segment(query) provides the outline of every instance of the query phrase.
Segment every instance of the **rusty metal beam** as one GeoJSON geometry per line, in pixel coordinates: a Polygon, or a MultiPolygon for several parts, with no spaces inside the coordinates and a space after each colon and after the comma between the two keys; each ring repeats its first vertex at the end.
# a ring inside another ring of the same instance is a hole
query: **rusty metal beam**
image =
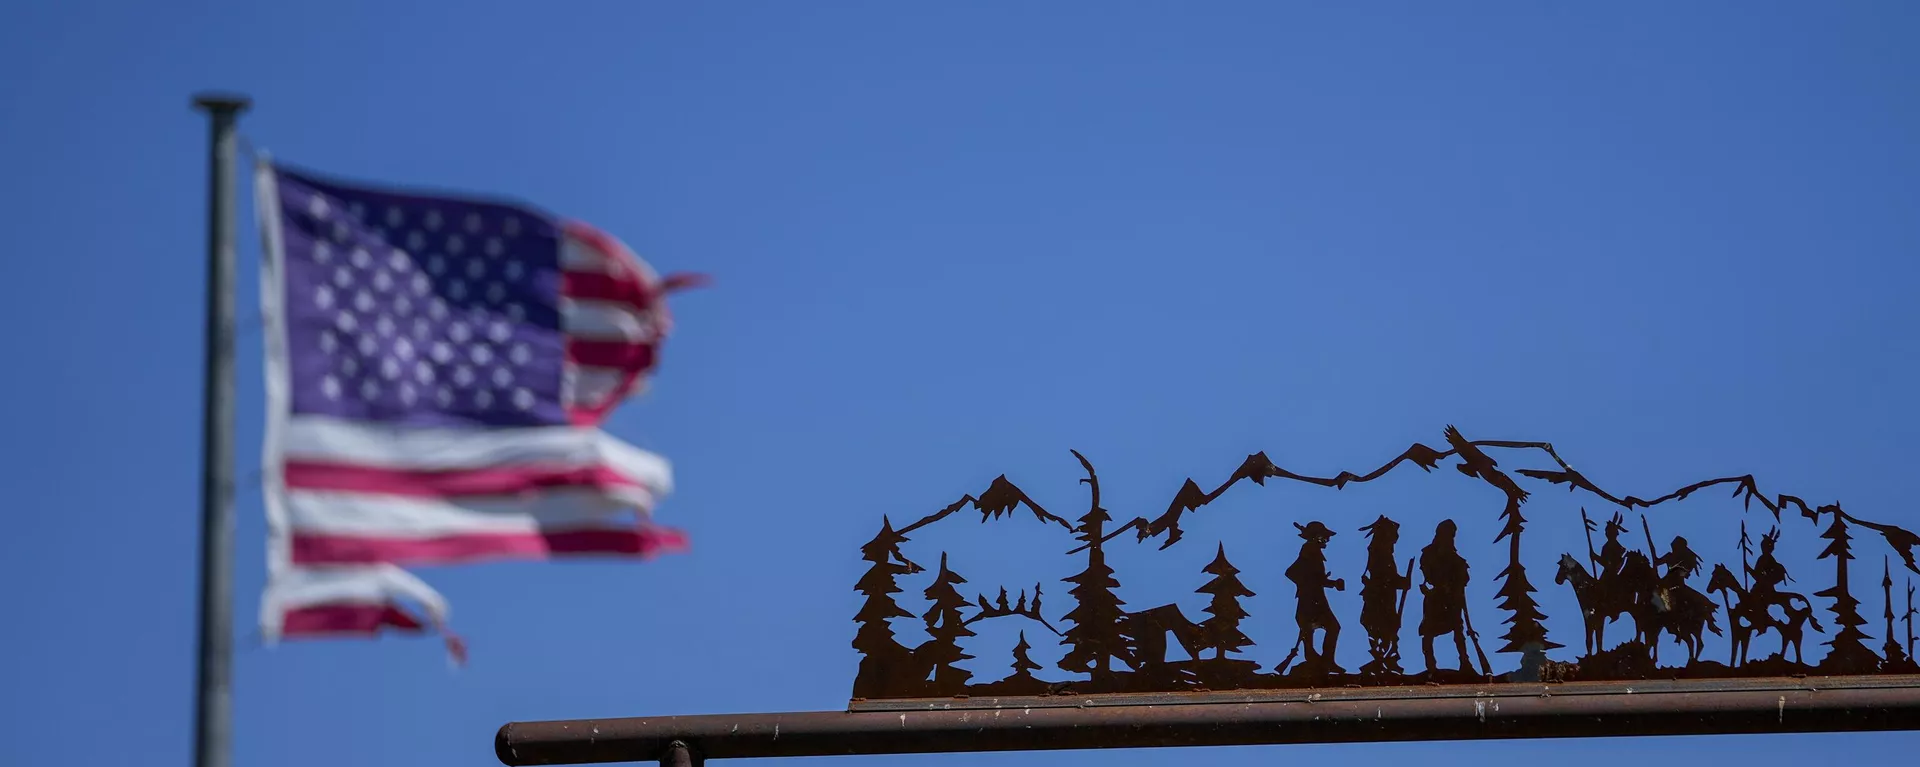
{"type": "Polygon", "coordinates": [[[1125,696],[888,702],[884,710],[652,717],[510,723],[497,731],[496,754],[508,766],[673,760],[684,765],[706,758],[731,758],[1348,742],[1904,730],[1920,728],[1920,676],[1538,685],[1507,684],[1439,691],[1419,688],[1125,696]]]}

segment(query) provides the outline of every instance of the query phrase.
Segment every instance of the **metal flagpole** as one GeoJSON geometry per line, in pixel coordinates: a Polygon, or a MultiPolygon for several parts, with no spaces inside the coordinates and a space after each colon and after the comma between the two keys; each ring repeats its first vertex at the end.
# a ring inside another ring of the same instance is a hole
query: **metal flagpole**
{"type": "Polygon", "coordinates": [[[231,670],[234,461],[233,440],[234,408],[233,358],[235,325],[235,199],[236,119],[251,103],[246,97],[228,94],[200,94],[192,103],[211,118],[208,200],[208,253],[201,503],[202,513],[195,751],[195,767],[228,767],[231,763],[231,670]]]}

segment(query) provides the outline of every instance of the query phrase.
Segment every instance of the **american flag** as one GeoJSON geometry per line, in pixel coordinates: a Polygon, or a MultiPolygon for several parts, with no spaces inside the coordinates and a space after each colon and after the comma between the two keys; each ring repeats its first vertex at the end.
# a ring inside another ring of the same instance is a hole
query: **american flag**
{"type": "Polygon", "coordinates": [[[269,581],[263,607],[263,633],[269,638],[365,633],[445,627],[445,601],[400,566],[578,555],[644,556],[685,547],[683,535],[650,522],[653,506],[671,487],[667,461],[626,444],[598,428],[616,405],[643,386],[670,326],[664,295],[689,280],[660,277],[617,240],[587,225],[516,203],[370,188],[263,163],[256,183],[268,254],[263,271],[269,419],[266,449],[269,581]]]}

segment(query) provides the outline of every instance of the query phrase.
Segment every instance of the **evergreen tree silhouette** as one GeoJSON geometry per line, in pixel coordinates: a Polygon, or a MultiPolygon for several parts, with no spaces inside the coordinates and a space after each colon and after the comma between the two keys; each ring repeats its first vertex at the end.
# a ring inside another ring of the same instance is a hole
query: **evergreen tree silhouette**
{"type": "Polygon", "coordinates": [[[1911,673],[1915,666],[1904,650],[1901,644],[1895,637],[1895,618],[1891,589],[1890,562],[1883,557],[1883,577],[1882,581],[1886,640],[1883,646],[1884,666],[1882,670],[1894,673],[1911,673]]]}
{"type": "Polygon", "coordinates": [[[1522,652],[1520,678],[1532,680],[1545,660],[1545,651],[1563,646],[1547,640],[1543,621],[1545,616],[1531,594],[1536,590],[1530,583],[1521,560],[1521,536],[1526,521],[1520,508],[1530,495],[1497,467],[1497,463],[1450,425],[1445,430],[1445,438],[1462,460],[1455,468],[1463,474],[1486,481],[1506,495],[1506,504],[1501,515],[1504,524],[1494,543],[1506,538],[1510,545],[1510,562],[1496,577],[1502,584],[1496,593],[1502,600],[1499,607],[1510,614],[1504,622],[1511,626],[1503,637],[1508,643],[1497,652],[1522,652]]]}
{"type": "Polygon", "coordinates": [[[915,684],[903,684],[902,672],[912,666],[912,652],[898,642],[889,622],[892,618],[911,617],[911,613],[900,607],[891,595],[901,592],[896,577],[920,572],[921,568],[906,559],[899,550],[899,545],[909,539],[893,530],[889,520],[883,517],[883,527],[873,540],[861,547],[862,559],[873,564],[856,584],[855,590],[867,597],[853,620],[860,625],[851,646],[862,654],[854,685],[853,697],[864,698],[910,694],[915,684]]]}
{"type": "Polygon", "coordinates": [[[923,594],[933,604],[923,616],[930,639],[914,651],[921,668],[932,667],[933,693],[940,695],[955,695],[964,693],[972,673],[953,664],[974,657],[965,653],[959,645],[960,638],[976,635],[966,625],[960,610],[971,605],[955,587],[968,581],[948,568],[947,555],[943,552],[939,571],[934,582],[923,594]]]}
{"type": "Polygon", "coordinates": [[[1224,658],[1226,653],[1236,653],[1254,643],[1239,628],[1239,623],[1249,615],[1240,604],[1239,598],[1255,596],[1237,577],[1239,570],[1230,564],[1224,553],[1224,545],[1220,544],[1216,557],[1202,572],[1216,576],[1195,592],[1212,595],[1209,606],[1203,610],[1213,616],[1198,624],[1207,646],[1215,651],[1215,659],[1224,658]]]}
{"type": "Polygon", "coordinates": [[[1536,668],[1547,650],[1564,646],[1546,639],[1546,629],[1542,622],[1546,618],[1532,595],[1537,590],[1530,582],[1521,559],[1521,537],[1526,520],[1521,514],[1521,499],[1511,496],[1501,516],[1506,523],[1494,542],[1507,539],[1510,545],[1510,562],[1496,577],[1503,582],[1496,593],[1501,600],[1499,608],[1511,613],[1505,621],[1511,627],[1503,637],[1507,642],[1498,652],[1523,652],[1522,670],[1536,668]]]}
{"type": "Polygon", "coordinates": [[[1062,618],[1073,625],[1065,631],[1062,641],[1071,648],[1058,663],[1059,668],[1072,672],[1088,673],[1095,689],[1109,687],[1114,680],[1110,662],[1116,656],[1128,661],[1127,644],[1119,628],[1124,602],[1113,592],[1119,585],[1104,557],[1103,540],[1104,524],[1112,518],[1100,505],[1100,493],[1097,476],[1089,462],[1075,450],[1074,452],[1089,475],[1082,482],[1090,486],[1091,498],[1088,512],[1079,519],[1074,531],[1076,539],[1087,543],[1088,566],[1082,572],[1063,580],[1074,585],[1068,593],[1077,605],[1062,618]]]}
{"type": "Polygon", "coordinates": [[[1848,532],[1846,518],[1837,506],[1820,508],[1815,512],[1832,514],[1832,524],[1819,536],[1831,542],[1819,555],[1817,559],[1836,559],[1836,581],[1833,587],[1816,592],[1816,596],[1831,598],[1835,601],[1830,610],[1840,628],[1831,641],[1824,643],[1832,649],[1821,665],[1822,670],[1844,673],[1865,673],[1876,669],[1879,660],[1863,642],[1870,637],[1858,628],[1868,622],[1859,613],[1860,602],[1850,594],[1849,563],[1855,558],[1851,552],[1851,536],[1848,532]]]}
{"type": "Polygon", "coordinates": [[[1027,653],[1031,648],[1024,636],[1024,630],[1019,635],[1019,640],[1013,650],[1014,661],[1012,665],[1014,672],[1010,679],[1034,679],[1032,672],[1042,667],[1030,659],[1027,653]]]}

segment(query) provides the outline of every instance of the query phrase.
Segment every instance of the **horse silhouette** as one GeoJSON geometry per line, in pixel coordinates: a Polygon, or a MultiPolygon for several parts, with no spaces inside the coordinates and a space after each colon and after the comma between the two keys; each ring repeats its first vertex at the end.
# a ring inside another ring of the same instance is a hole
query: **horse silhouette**
{"type": "Polygon", "coordinates": [[[1791,592],[1779,592],[1780,600],[1776,603],[1756,596],[1743,586],[1724,565],[1716,564],[1708,585],[1708,593],[1721,593],[1724,600],[1729,593],[1734,597],[1728,609],[1732,646],[1730,665],[1746,664],[1752,639],[1769,630],[1777,630],[1782,637],[1781,659],[1792,649],[1796,663],[1804,663],[1802,652],[1803,628],[1809,621],[1816,631],[1824,631],[1807,599],[1802,595],[1791,592]],[[1784,621],[1773,617],[1771,609],[1777,603],[1788,616],[1784,621]],[[1800,608],[1792,606],[1795,599],[1799,600],[1800,608]]]}
{"type": "Polygon", "coordinates": [[[1554,580],[1556,584],[1570,584],[1580,605],[1585,625],[1585,648],[1588,655],[1604,650],[1604,629],[1608,623],[1632,612],[1634,602],[1633,593],[1620,588],[1616,580],[1596,578],[1572,554],[1562,554],[1554,580]]]}
{"type": "Polygon", "coordinates": [[[1710,599],[1689,587],[1663,588],[1652,564],[1644,553],[1633,551],[1626,554],[1619,577],[1621,588],[1635,597],[1630,612],[1634,619],[1637,635],[1648,646],[1651,661],[1658,662],[1659,637],[1663,632],[1672,634],[1687,650],[1689,663],[1697,661],[1704,644],[1704,632],[1722,635],[1716,619],[1718,607],[1710,599]]]}

